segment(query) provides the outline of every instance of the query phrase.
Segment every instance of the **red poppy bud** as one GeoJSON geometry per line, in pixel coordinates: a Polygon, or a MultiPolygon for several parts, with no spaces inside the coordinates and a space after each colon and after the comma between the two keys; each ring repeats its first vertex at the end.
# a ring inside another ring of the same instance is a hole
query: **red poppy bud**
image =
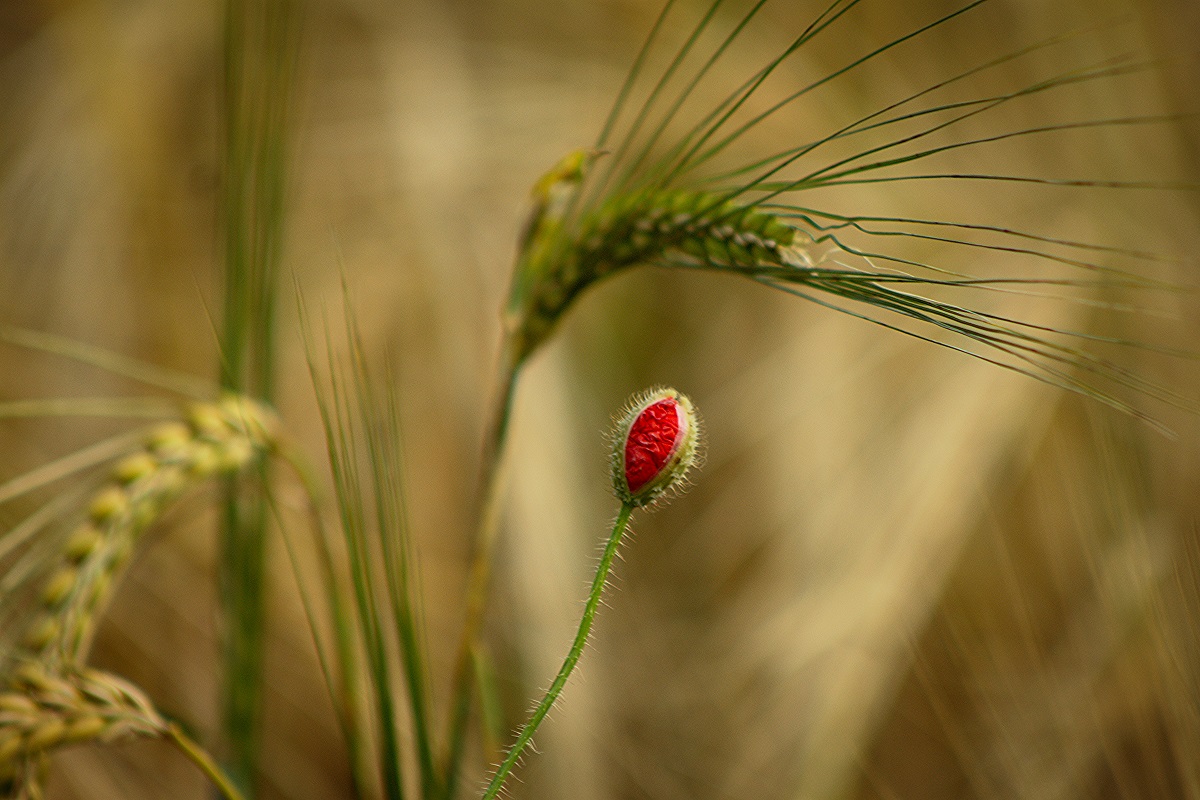
{"type": "Polygon", "coordinates": [[[657,389],[634,398],[618,426],[614,437],[613,478],[615,491],[621,500],[634,507],[647,505],[680,482],[695,461],[699,436],[699,423],[695,410],[688,398],[673,389],[657,389]]]}

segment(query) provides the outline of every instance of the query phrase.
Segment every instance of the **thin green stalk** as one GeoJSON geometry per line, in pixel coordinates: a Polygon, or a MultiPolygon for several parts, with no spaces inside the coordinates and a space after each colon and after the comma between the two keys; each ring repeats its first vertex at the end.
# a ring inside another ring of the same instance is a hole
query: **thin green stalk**
{"type": "MultiPolygon", "coordinates": [[[[292,0],[227,0],[224,11],[223,140],[221,211],[225,259],[222,332],[221,386],[269,402],[273,394],[275,362],[274,329],[278,266],[283,242],[285,178],[288,147],[289,105],[295,65],[297,6],[292,0]]],[[[227,482],[222,520],[220,573],[225,625],[222,713],[231,774],[246,793],[252,788],[260,744],[263,648],[265,620],[264,590],[265,533],[270,515],[266,498],[269,477],[265,469],[227,482]]]]}
{"type": "Polygon", "coordinates": [[[457,653],[443,775],[443,799],[448,800],[454,797],[466,740],[466,734],[475,684],[474,658],[486,608],[494,553],[507,474],[504,456],[508,428],[520,366],[512,356],[512,339],[508,338],[503,349],[497,399],[493,419],[486,438],[481,469],[483,493],[480,504],[474,549],[469,569],[464,623],[457,653]]]}
{"type": "Polygon", "coordinates": [[[346,378],[335,375],[330,379],[328,399],[318,393],[318,406],[327,441],[329,457],[347,551],[357,620],[365,652],[367,670],[376,712],[373,718],[379,740],[384,796],[390,800],[403,800],[402,749],[396,725],[396,703],[393,692],[393,673],[372,576],[367,513],[363,503],[364,492],[357,462],[353,456],[354,431],[346,391],[346,378]]]}
{"type": "MultiPolygon", "coordinates": [[[[298,585],[323,675],[347,749],[355,798],[368,796],[370,768],[366,758],[366,748],[358,721],[361,717],[360,661],[354,644],[352,624],[343,583],[339,578],[330,544],[330,536],[321,513],[321,491],[319,482],[304,457],[289,442],[283,441],[278,448],[280,459],[289,467],[304,489],[308,515],[311,521],[321,578],[331,615],[337,673],[328,656],[328,647],[317,623],[317,614],[309,599],[299,562],[286,525],[279,525],[298,585]]],[[[280,522],[278,509],[272,504],[276,523],[280,522]]]]}
{"type": "Polygon", "coordinates": [[[435,766],[433,737],[429,709],[427,664],[418,630],[420,626],[419,609],[412,595],[409,545],[411,538],[405,513],[407,503],[401,471],[403,463],[399,425],[400,415],[394,377],[389,374],[384,382],[388,390],[380,395],[368,371],[361,335],[346,289],[346,332],[353,369],[352,388],[357,400],[372,477],[376,535],[378,539],[378,553],[382,558],[382,576],[391,619],[403,664],[412,717],[412,728],[423,797],[431,799],[440,796],[438,771],[435,766]]]}
{"type": "Polygon", "coordinates": [[[168,737],[184,755],[198,767],[213,784],[226,800],[245,800],[243,795],[207,752],[183,732],[177,724],[171,723],[166,727],[166,733],[168,737]]]}
{"type": "Polygon", "coordinates": [[[628,503],[623,503],[600,560],[574,641],[559,671],[548,690],[519,734],[517,739],[496,771],[483,795],[483,800],[491,800],[496,797],[524,749],[528,745],[537,729],[555,703],[582,654],[600,602],[609,572],[628,524],[634,507],[628,503]]]}

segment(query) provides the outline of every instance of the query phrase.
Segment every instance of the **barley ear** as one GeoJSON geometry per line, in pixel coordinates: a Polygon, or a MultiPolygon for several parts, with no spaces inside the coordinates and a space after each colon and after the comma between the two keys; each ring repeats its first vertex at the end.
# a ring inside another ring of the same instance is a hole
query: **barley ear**
{"type": "Polygon", "coordinates": [[[92,495],[81,518],[58,554],[58,563],[51,568],[38,594],[38,613],[26,628],[21,648],[33,659],[61,670],[83,663],[98,615],[145,530],[183,493],[214,476],[234,474],[250,467],[273,448],[280,427],[272,411],[246,398],[230,395],[216,402],[195,404],[187,413],[186,422],[168,422],[152,430],[138,448],[115,463],[103,485],[92,495]]]}
{"type": "Polygon", "coordinates": [[[6,689],[0,695],[0,785],[21,778],[26,785],[32,781],[31,770],[42,756],[60,747],[87,742],[108,742],[131,738],[161,738],[166,731],[167,724],[145,695],[128,681],[98,670],[82,669],[56,675],[37,661],[28,661],[15,670],[6,689]]]}
{"type": "MultiPolygon", "coordinates": [[[[591,284],[626,268],[651,264],[673,264],[750,273],[790,269],[807,261],[795,228],[774,214],[708,192],[677,189],[644,188],[614,195],[569,222],[549,215],[541,205],[535,206],[534,223],[521,246],[508,308],[509,332],[513,340],[514,361],[518,364],[546,340],[574,299],[591,284]]],[[[571,181],[561,180],[560,192],[578,192],[580,179],[573,172],[571,181]]]]}
{"type": "Polygon", "coordinates": [[[86,743],[108,743],[139,738],[168,739],[205,774],[228,800],[243,800],[240,794],[207,753],[183,733],[179,726],[165,719],[141,690],[130,682],[110,673],[86,668],[72,669],[61,674],[48,671],[44,665],[35,661],[26,661],[13,671],[8,685],[0,694],[0,795],[15,798],[39,798],[48,755],[57,748],[86,743]]]}

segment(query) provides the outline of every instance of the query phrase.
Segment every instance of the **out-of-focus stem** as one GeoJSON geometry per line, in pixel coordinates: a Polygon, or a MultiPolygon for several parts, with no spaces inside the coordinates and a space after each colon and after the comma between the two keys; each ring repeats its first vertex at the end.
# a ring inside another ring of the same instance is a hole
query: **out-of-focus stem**
{"type": "MultiPolygon", "coordinates": [[[[295,79],[302,0],[226,0],[224,7],[222,113],[224,130],[220,204],[224,257],[221,350],[221,383],[224,388],[269,402],[274,396],[276,351],[274,328],[278,272],[284,240],[284,220],[291,123],[290,106],[295,79]]],[[[269,466],[227,481],[221,525],[219,578],[224,620],[222,713],[228,771],[246,795],[253,796],[261,739],[266,580],[269,466]]]]}
{"type": "Polygon", "coordinates": [[[494,411],[486,437],[481,468],[481,497],[476,517],[477,527],[467,581],[465,616],[456,659],[449,726],[444,763],[443,797],[448,800],[454,796],[466,739],[466,732],[475,685],[473,663],[486,608],[503,498],[506,494],[507,478],[505,447],[519,370],[522,362],[514,352],[512,337],[506,337],[502,355],[494,411]]]}
{"type": "Polygon", "coordinates": [[[245,800],[243,795],[207,752],[183,732],[178,725],[171,723],[166,727],[166,735],[186,757],[194,763],[208,778],[226,800],[245,800]]]}

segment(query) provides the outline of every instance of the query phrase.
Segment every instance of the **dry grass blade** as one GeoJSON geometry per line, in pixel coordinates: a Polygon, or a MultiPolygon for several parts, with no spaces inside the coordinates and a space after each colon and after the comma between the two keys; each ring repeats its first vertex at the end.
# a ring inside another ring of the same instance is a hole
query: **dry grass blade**
{"type": "Polygon", "coordinates": [[[99,368],[116,375],[120,375],[149,386],[160,388],[198,401],[211,395],[212,387],[210,383],[187,374],[167,369],[68,338],[39,331],[3,326],[0,330],[0,340],[22,347],[73,360],[99,368]]]}

